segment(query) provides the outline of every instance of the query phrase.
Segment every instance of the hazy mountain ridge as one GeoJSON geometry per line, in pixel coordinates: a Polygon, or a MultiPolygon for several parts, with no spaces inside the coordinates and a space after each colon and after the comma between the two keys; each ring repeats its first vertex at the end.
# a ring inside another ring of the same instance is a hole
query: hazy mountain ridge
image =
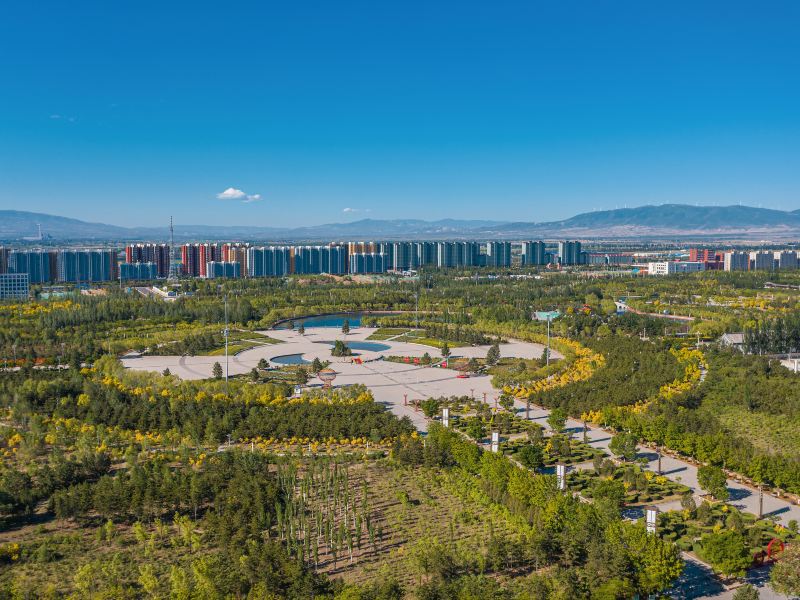
{"type": "MultiPolygon", "coordinates": [[[[254,226],[175,225],[175,240],[320,241],[364,239],[508,239],[573,237],[581,238],[662,238],[701,237],[756,238],[773,237],[786,239],[800,237],[800,209],[789,211],[742,206],[698,206],[675,204],[665,204],[582,213],[561,221],[545,222],[442,219],[435,221],[416,219],[364,219],[356,221],[294,228],[254,226]]],[[[25,211],[0,210],[0,240],[13,241],[37,235],[37,224],[41,224],[43,232],[54,241],[76,240],[167,241],[169,236],[168,227],[123,227],[25,211]]]]}

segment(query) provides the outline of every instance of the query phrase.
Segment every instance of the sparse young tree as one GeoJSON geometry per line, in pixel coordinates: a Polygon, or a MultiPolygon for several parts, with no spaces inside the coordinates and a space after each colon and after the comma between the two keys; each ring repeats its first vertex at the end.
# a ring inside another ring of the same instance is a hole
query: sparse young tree
{"type": "Polygon", "coordinates": [[[446,341],[442,343],[441,352],[441,356],[445,359],[447,359],[450,355],[451,354],[449,346],[447,342],[446,341]]]}
{"type": "Polygon", "coordinates": [[[759,600],[760,594],[757,588],[750,584],[745,584],[736,590],[733,596],[733,600],[759,600]]]}
{"type": "Polygon", "coordinates": [[[609,445],[609,449],[616,455],[625,460],[630,461],[635,460],[636,456],[637,437],[633,433],[627,432],[624,432],[614,435],[609,445]]]}
{"type": "Polygon", "coordinates": [[[552,409],[547,419],[548,424],[555,433],[560,433],[564,428],[566,423],[567,415],[564,409],[558,407],[553,409],[552,409]]]}
{"type": "Polygon", "coordinates": [[[222,367],[219,362],[215,362],[212,367],[212,374],[215,379],[221,379],[223,375],[223,372],[222,367]]]}
{"type": "Polygon", "coordinates": [[[349,319],[345,319],[342,326],[341,330],[344,335],[346,335],[350,333],[350,324],[349,319]]]}

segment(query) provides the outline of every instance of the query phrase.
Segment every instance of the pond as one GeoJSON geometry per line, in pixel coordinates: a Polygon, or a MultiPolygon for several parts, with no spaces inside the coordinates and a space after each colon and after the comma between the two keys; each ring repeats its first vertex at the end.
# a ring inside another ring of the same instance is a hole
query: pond
{"type": "Polygon", "coordinates": [[[309,361],[302,358],[302,354],[291,354],[289,355],[284,355],[274,357],[269,361],[276,364],[285,365],[293,365],[310,364],[309,361]]]}
{"type": "Polygon", "coordinates": [[[342,313],[326,315],[321,315],[295,319],[292,321],[285,321],[277,324],[274,329],[289,329],[291,324],[295,330],[301,323],[307,328],[318,327],[328,327],[341,328],[345,320],[349,321],[350,326],[357,327],[361,325],[362,318],[390,316],[393,313],[381,313],[377,312],[373,313],[355,312],[351,313],[342,313]]]}

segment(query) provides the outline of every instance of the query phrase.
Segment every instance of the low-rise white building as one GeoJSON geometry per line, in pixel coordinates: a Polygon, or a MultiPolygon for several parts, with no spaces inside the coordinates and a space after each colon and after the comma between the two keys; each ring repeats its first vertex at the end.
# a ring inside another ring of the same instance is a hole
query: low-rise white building
{"type": "Polygon", "coordinates": [[[680,273],[689,273],[705,271],[705,262],[677,261],[662,261],[660,262],[648,262],[648,273],[651,275],[670,275],[680,273]]]}

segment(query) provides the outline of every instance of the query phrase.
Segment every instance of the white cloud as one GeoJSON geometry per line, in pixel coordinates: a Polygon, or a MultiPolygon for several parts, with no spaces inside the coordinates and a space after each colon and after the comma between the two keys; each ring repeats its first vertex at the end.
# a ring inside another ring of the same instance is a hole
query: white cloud
{"type": "Polygon", "coordinates": [[[60,119],[63,117],[59,114],[51,114],[49,118],[55,120],[60,119]]]}
{"type": "Polygon", "coordinates": [[[371,212],[371,209],[364,209],[349,207],[347,207],[342,210],[343,213],[352,213],[367,212],[371,212]]]}
{"type": "Polygon", "coordinates": [[[233,200],[242,199],[246,197],[246,193],[242,190],[231,187],[229,187],[222,192],[217,194],[217,199],[224,200],[233,200]]]}
{"type": "Polygon", "coordinates": [[[243,190],[232,187],[229,187],[220,193],[216,194],[216,198],[220,200],[240,200],[245,203],[260,201],[262,198],[261,194],[246,194],[243,190]]]}

